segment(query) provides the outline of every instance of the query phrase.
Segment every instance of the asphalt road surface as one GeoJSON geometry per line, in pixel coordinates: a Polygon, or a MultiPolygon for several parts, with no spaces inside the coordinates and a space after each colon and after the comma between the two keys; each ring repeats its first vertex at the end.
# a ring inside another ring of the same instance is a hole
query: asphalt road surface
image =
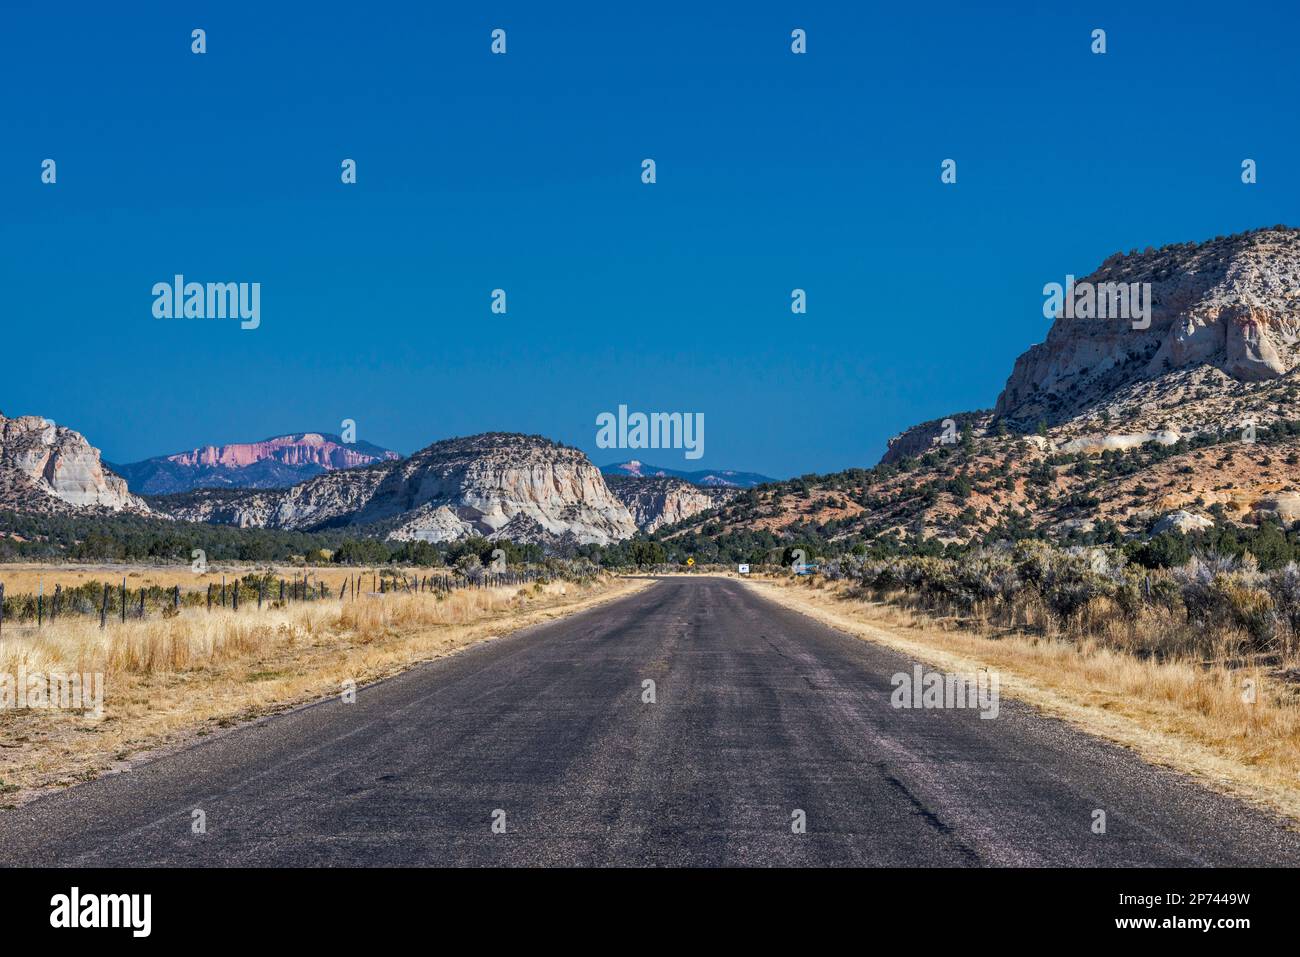
{"type": "Polygon", "coordinates": [[[619,602],[478,646],[360,690],[354,705],[330,700],[262,721],[137,767],[0,814],[0,865],[938,865],[1268,865],[1300,863],[1300,836],[1275,819],[1004,698],[993,721],[966,709],[893,709],[890,676],[913,667],[902,655],[832,631],[727,580],[670,578],[619,602]],[[192,833],[192,811],[206,815],[206,835],[192,833]],[[1106,812],[1106,833],[1093,833],[1096,809],[1106,812]],[[655,703],[642,702],[646,679],[655,681],[655,703]],[[806,816],[806,834],[791,830],[797,809],[806,816]],[[492,830],[496,811],[504,811],[504,834],[492,830]]]}

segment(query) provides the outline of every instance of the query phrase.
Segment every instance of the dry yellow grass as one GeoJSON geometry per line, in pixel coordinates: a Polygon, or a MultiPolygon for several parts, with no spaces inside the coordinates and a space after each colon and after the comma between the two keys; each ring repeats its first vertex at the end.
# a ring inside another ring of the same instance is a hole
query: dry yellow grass
{"type": "Polygon", "coordinates": [[[345,679],[360,685],[398,672],[416,663],[450,654],[474,643],[627,595],[649,582],[607,578],[588,585],[565,583],[456,591],[446,596],[398,593],[343,602],[327,600],[274,609],[230,611],[183,610],[178,617],[112,623],[102,632],[94,618],[64,618],[37,633],[35,627],[6,625],[0,644],[0,673],[34,672],[103,673],[105,686],[104,715],[98,718],[66,710],[0,709],[0,806],[14,805],[47,789],[73,784],[130,763],[147,750],[177,744],[220,728],[325,696],[339,695],[345,679]]]}
{"type": "MultiPolygon", "coordinates": [[[[335,596],[350,576],[359,575],[366,590],[371,590],[376,570],[324,565],[305,568],[299,566],[229,562],[219,563],[208,563],[206,573],[193,573],[189,565],[176,564],[154,565],[94,564],[0,564],[0,580],[9,595],[34,594],[43,584],[45,595],[52,594],[56,585],[69,589],[92,582],[119,585],[124,578],[130,591],[153,586],[169,589],[178,586],[184,591],[206,592],[209,584],[220,585],[224,576],[228,583],[247,574],[267,572],[291,582],[301,582],[305,571],[312,587],[323,581],[335,596]]],[[[409,578],[449,574],[446,568],[409,568],[395,570],[409,578]]]]}
{"type": "Polygon", "coordinates": [[[993,641],[988,633],[885,604],[852,597],[844,585],[811,586],[805,582],[770,580],[749,583],[764,595],[846,633],[887,646],[952,673],[991,667],[1000,673],[1002,693],[1132,749],[1148,761],[1197,776],[1214,788],[1268,807],[1300,821],[1300,702],[1294,689],[1256,669],[1230,669],[1201,662],[1142,659],[1088,640],[1076,641],[999,632],[993,641]],[[1243,680],[1255,681],[1255,702],[1244,701],[1243,680]]]}

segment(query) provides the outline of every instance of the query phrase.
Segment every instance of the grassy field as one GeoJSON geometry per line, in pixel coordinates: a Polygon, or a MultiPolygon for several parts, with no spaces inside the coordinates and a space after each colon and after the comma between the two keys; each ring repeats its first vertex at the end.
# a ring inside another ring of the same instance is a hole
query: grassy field
{"type": "Polygon", "coordinates": [[[1198,776],[1217,789],[1265,805],[1300,822],[1300,693],[1286,668],[1264,668],[1199,658],[1139,656],[1098,641],[989,628],[985,623],[933,614],[886,601],[870,600],[848,583],[770,578],[751,582],[762,594],[844,632],[887,646],[949,672],[969,672],[986,667],[1000,672],[1001,692],[1138,752],[1145,760],[1198,776]],[[1253,682],[1254,695],[1244,694],[1246,681],[1253,682]]]}
{"type": "MultiPolygon", "coordinates": [[[[643,588],[647,582],[603,578],[580,584],[560,581],[521,586],[454,591],[448,594],[398,593],[341,601],[331,599],[258,610],[183,608],[178,616],[111,622],[101,631],[97,617],[67,616],[37,632],[35,626],[6,624],[0,643],[0,674],[102,673],[105,688],[103,716],[46,708],[0,708],[0,808],[12,807],[44,790],[68,785],[128,766],[148,750],[177,743],[310,700],[339,694],[347,680],[361,685],[519,628],[560,617],[643,588]]],[[[3,581],[26,582],[47,574],[70,584],[103,577],[99,568],[5,568],[3,581]]],[[[131,582],[171,585],[187,582],[188,569],[140,568],[126,572],[118,565],[112,573],[131,582]]],[[[342,570],[333,584],[337,587],[348,573],[342,570]]]]}
{"type": "MultiPolygon", "coordinates": [[[[371,569],[325,566],[307,568],[269,564],[210,563],[205,573],[194,573],[188,565],[51,564],[0,565],[0,584],[4,585],[8,594],[35,594],[42,585],[47,596],[53,593],[56,585],[69,589],[91,583],[108,583],[118,587],[125,578],[128,590],[152,587],[169,589],[179,586],[183,592],[206,592],[210,583],[219,587],[224,577],[229,582],[251,572],[268,573],[288,581],[301,581],[305,571],[312,586],[323,582],[335,596],[351,576],[359,576],[365,589],[370,591],[376,580],[376,572],[371,569]]],[[[447,569],[397,569],[409,577],[448,573],[447,569]]]]}

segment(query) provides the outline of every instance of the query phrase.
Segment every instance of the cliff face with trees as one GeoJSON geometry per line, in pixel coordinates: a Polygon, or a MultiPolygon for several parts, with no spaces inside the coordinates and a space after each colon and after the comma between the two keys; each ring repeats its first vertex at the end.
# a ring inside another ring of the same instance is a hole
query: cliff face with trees
{"type": "Polygon", "coordinates": [[[149,508],[141,499],[129,493],[125,481],[104,467],[99,452],[79,433],[37,416],[24,416],[10,419],[0,413],[0,508],[22,509],[55,513],[77,508],[90,508],[147,513],[149,508]]]}
{"type": "Polygon", "coordinates": [[[1198,243],[1185,243],[1112,256],[1078,284],[1150,284],[1150,323],[1111,318],[1059,317],[1046,338],[1019,357],[993,410],[949,412],[900,434],[877,466],[759,486],[753,497],[739,499],[659,531],[664,537],[768,531],[783,539],[815,539],[846,547],[856,542],[921,549],[1039,536],[1067,544],[1118,543],[1176,529],[1289,527],[1300,518],[1300,388],[1293,372],[1300,359],[1300,230],[1272,227],[1198,243]]]}

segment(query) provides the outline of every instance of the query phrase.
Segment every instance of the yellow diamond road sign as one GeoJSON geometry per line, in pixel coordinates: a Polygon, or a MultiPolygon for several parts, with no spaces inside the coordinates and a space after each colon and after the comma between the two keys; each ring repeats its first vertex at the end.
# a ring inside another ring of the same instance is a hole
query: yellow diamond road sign
{"type": "Polygon", "coordinates": [[[688,558],[686,563],[688,566],[692,566],[696,563],[693,557],[689,558],[688,558]]]}

